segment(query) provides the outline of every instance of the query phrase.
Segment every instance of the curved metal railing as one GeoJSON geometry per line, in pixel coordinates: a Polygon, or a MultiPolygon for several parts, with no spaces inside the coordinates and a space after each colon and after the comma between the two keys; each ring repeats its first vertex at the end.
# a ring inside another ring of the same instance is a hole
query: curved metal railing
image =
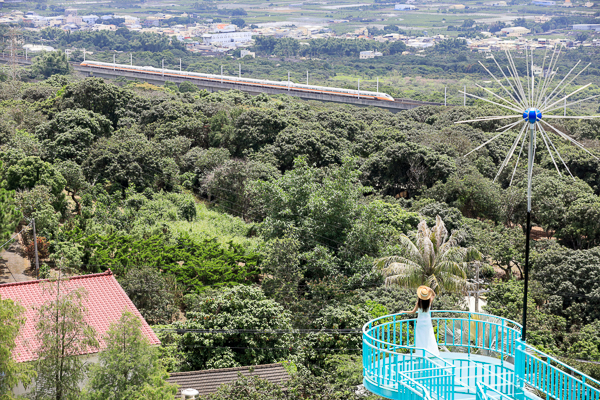
{"type": "Polygon", "coordinates": [[[600,382],[558,360],[551,356],[546,354],[523,342],[519,342],[515,359],[515,369],[516,385],[535,390],[544,394],[549,398],[560,400],[600,400],[600,382]]]}
{"type": "MultiPolygon", "coordinates": [[[[403,319],[403,313],[381,317],[371,321],[363,326],[363,366],[365,382],[379,388],[402,394],[406,387],[421,391],[426,390],[428,399],[450,398],[455,389],[455,365],[425,349],[415,347],[414,332],[415,319],[403,319]]],[[[515,340],[520,337],[521,326],[515,322],[485,314],[456,311],[432,311],[432,320],[437,341],[439,345],[452,348],[459,348],[469,352],[484,350],[494,352],[504,357],[515,355],[515,340]]]]}
{"type": "MultiPolygon", "coordinates": [[[[462,351],[507,359],[514,367],[513,392],[526,390],[544,394],[547,399],[564,400],[600,400],[600,382],[570,367],[566,364],[534,348],[521,340],[522,326],[517,322],[487,314],[462,311],[437,311],[432,311],[432,321],[437,343],[451,351],[462,351]]],[[[363,366],[365,383],[368,388],[381,389],[377,394],[389,397],[388,393],[396,393],[399,398],[432,400],[441,398],[450,399],[457,383],[454,364],[423,349],[415,347],[414,330],[416,319],[405,319],[405,314],[395,314],[381,317],[371,321],[363,326],[363,366]]],[[[474,393],[478,400],[506,400],[512,397],[478,381],[474,393]]]]}
{"type": "Polygon", "coordinates": [[[501,392],[482,382],[476,382],[476,400],[513,400],[512,398],[505,394],[501,392]]]}

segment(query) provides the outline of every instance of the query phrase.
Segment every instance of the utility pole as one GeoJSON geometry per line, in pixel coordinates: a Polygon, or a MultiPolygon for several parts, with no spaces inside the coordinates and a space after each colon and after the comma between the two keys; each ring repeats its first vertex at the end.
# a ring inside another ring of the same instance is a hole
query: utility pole
{"type": "Polygon", "coordinates": [[[238,63],[238,73],[240,79],[241,77],[241,63],[238,63]]]}
{"type": "Polygon", "coordinates": [[[357,92],[357,96],[359,100],[360,98],[360,79],[358,79],[357,92]]]}
{"type": "Polygon", "coordinates": [[[182,60],[180,57],[180,61],[179,65],[180,73],[182,70],[182,60]]]}
{"type": "Polygon", "coordinates": [[[288,70],[288,86],[287,84],[288,88],[288,93],[290,90],[290,73],[288,70]]]}
{"type": "Polygon", "coordinates": [[[377,76],[377,88],[376,92],[379,93],[379,79],[377,76]]]}
{"type": "Polygon", "coordinates": [[[113,71],[117,70],[116,69],[116,56],[117,55],[113,54],[113,71]]]}
{"type": "Polygon", "coordinates": [[[308,87],[309,83],[309,72],[307,69],[306,74],[306,84],[308,87]]]}
{"type": "Polygon", "coordinates": [[[40,280],[39,279],[39,263],[38,252],[37,239],[35,223],[35,219],[32,219],[33,234],[34,246],[35,257],[36,273],[36,279],[40,280]]]}
{"type": "Polygon", "coordinates": [[[19,42],[20,30],[17,28],[11,28],[8,33],[10,42],[10,52],[9,65],[10,77],[13,82],[19,81],[19,75],[18,56],[16,50],[19,42]]]}
{"type": "Polygon", "coordinates": [[[83,52],[83,57],[84,61],[83,59],[84,63],[86,60],[86,52],[84,47],[83,52]]]}
{"type": "Polygon", "coordinates": [[[565,97],[564,101],[564,105],[563,116],[566,116],[566,112],[567,98],[565,97]]]}
{"type": "Polygon", "coordinates": [[[463,95],[463,106],[466,106],[466,85],[464,86],[463,95]]]}
{"type": "Polygon", "coordinates": [[[162,75],[164,78],[164,59],[161,60],[162,71],[162,75]]]}
{"type": "Polygon", "coordinates": [[[223,82],[223,65],[221,65],[221,85],[223,82]]]}
{"type": "Polygon", "coordinates": [[[133,65],[132,58],[132,53],[130,53],[130,65],[132,66],[133,65]]]}

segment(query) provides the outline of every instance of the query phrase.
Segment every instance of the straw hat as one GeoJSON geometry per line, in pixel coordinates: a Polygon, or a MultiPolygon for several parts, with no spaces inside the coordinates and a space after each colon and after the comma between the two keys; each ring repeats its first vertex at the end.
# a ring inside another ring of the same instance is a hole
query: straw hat
{"type": "Polygon", "coordinates": [[[420,299],[423,300],[429,300],[432,296],[433,292],[431,288],[427,286],[420,286],[417,290],[417,294],[420,299]]]}

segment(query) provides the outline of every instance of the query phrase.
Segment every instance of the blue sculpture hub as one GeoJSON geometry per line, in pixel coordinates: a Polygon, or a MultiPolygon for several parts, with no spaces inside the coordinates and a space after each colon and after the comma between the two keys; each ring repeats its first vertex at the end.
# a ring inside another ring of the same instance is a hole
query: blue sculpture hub
{"type": "Polygon", "coordinates": [[[542,120],[542,113],[539,109],[533,108],[529,108],[523,112],[523,119],[528,121],[529,123],[533,124],[538,121],[542,120]]]}

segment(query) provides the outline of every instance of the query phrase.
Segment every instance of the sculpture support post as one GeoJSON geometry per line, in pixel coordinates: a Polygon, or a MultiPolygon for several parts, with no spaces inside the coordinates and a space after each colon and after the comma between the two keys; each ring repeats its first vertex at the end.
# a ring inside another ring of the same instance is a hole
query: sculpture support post
{"type": "Polygon", "coordinates": [[[528,175],[527,198],[527,210],[526,233],[525,256],[524,281],[523,310],[523,317],[522,340],[526,342],[528,291],[529,269],[530,236],[531,228],[531,204],[532,182],[533,164],[534,160],[535,136],[535,124],[530,122],[530,131],[528,157],[528,175]]]}

